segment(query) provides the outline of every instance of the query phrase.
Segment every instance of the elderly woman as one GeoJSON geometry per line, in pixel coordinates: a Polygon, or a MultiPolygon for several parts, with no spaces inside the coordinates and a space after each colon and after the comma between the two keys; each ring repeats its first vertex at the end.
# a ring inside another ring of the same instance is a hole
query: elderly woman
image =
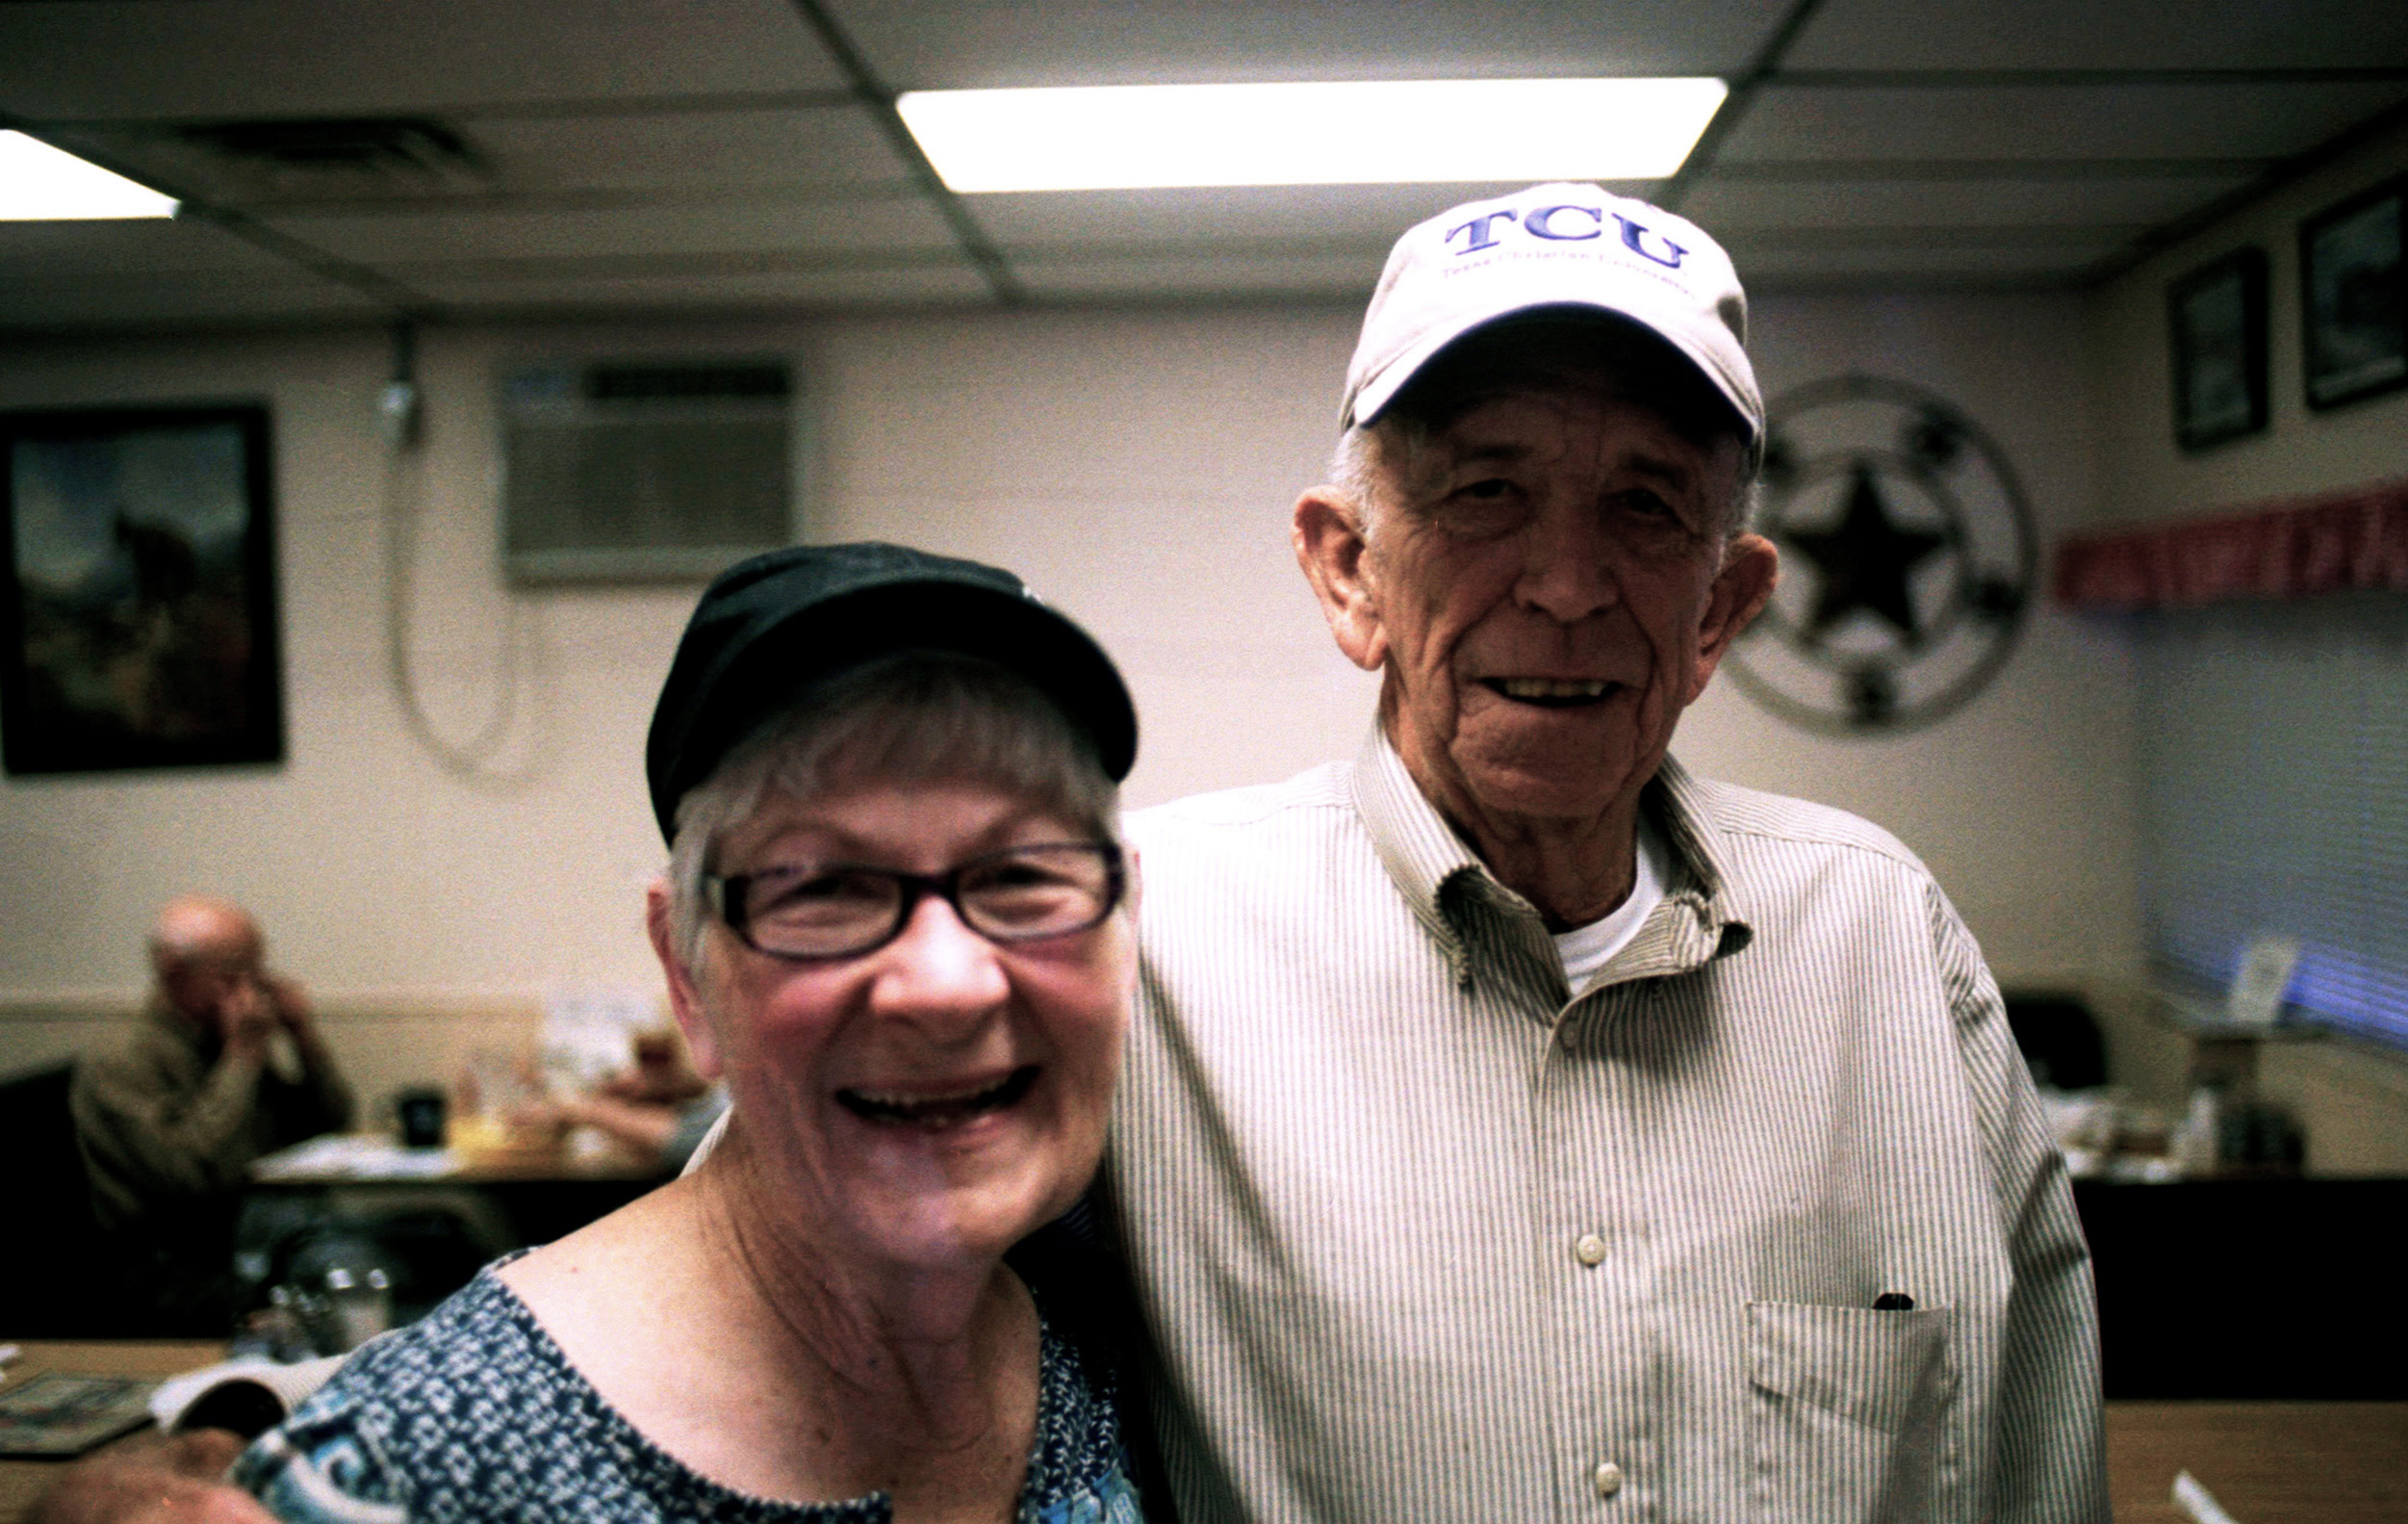
{"type": "Polygon", "coordinates": [[[1003,572],[887,546],[790,549],[734,567],[706,591],[680,646],[653,720],[647,770],[672,865],[648,902],[650,934],[699,1068],[725,1078],[733,1101],[723,1142],[693,1174],[562,1241],[494,1266],[423,1323],[373,1344],[238,1463],[234,1475],[286,1519],[1130,1520],[1140,1517],[1107,1373],[1059,1330],[1077,1310],[1005,1266],[1006,1250],[1074,1204],[1097,1164],[1135,975],[1114,788],[1134,758],[1135,721],[1121,681],[1092,642],[1003,572]]]}

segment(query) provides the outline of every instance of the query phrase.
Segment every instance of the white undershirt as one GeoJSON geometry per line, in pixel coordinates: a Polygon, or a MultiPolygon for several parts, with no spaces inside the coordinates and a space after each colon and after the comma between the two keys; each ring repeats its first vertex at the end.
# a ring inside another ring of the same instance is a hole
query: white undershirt
{"type": "Polygon", "coordinates": [[[1586,983],[1634,938],[1654,907],[1663,900],[1670,868],[1667,847],[1652,824],[1643,814],[1638,822],[1633,885],[1623,904],[1601,919],[1553,937],[1572,992],[1576,995],[1586,983]]]}

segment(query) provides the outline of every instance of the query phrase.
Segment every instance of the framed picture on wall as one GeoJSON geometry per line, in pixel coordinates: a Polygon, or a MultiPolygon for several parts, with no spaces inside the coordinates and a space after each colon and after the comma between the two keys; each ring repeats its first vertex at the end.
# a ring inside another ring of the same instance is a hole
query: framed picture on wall
{"type": "Polygon", "coordinates": [[[2173,280],[2168,289],[2175,434],[2183,449],[2195,452],[2265,429],[2267,419],[2267,264],[2263,250],[2247,246],[2173,280]]]}
{"type": "Polygon", "coordinates": [[[11,775],[279,762],[285,746],[268,408],[248,403],[98,410],[0,413],[0,752],[11,775]]]}
{"type": "Polygon", "coordinates": [[[2408,179],[2397,179],[2339,203],[2300,224],[2302,327],[2306,400],[2312,408],[2329,407],[2408,383],[2408,304],[2403,263],[2403,196],[2408,194],[2408,179]]]}

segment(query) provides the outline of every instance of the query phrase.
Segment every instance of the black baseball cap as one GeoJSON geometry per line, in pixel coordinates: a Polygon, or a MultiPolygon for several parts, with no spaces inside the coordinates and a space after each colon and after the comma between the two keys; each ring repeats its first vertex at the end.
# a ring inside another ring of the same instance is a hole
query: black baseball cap
{"type": "Polygon", "coordinates": [[[677,807],[764,717],[811,682],[891,653],[917,650],[956,652],[994,662],[1034,683],[1089,737],[1107,775],[1116,782],[1126,777],[1137,753],[1137,719],[1127,689],[1110,659],[1081,628],[1038,600],[1015,575],[998,568],[883,542],[791,547],[750,558],[719,574],[703,595],[679,642],[650,727],[645,762],[652,803],[664,839],[674,839],[677,807]]]}

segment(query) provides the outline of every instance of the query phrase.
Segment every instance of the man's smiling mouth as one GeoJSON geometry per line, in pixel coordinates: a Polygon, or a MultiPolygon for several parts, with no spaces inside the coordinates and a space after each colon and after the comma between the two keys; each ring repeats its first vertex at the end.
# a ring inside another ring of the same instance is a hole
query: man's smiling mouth
{"type": "Polygon", "coordinates": [[[1001,1082],[976,1090],[939,1093],[841,1089],[836,1094],[837,1101],[854,1115],[869,1122],[936,1130],[949,1129],[1017,1103],[1029,1094],[1040,1073],[1037,1065],[1027,1065],[1014,1070],[1001,1082]]]}
{"type": "Polygon", "coordinates": [[[1482,680],[1484,685],[1510,701],[1547,708],[1575,708],[1601,702],[1614,694],[1623,685],[1607,681],[1565,680],[1535,678],[1499,678],[1482,680]]]}

